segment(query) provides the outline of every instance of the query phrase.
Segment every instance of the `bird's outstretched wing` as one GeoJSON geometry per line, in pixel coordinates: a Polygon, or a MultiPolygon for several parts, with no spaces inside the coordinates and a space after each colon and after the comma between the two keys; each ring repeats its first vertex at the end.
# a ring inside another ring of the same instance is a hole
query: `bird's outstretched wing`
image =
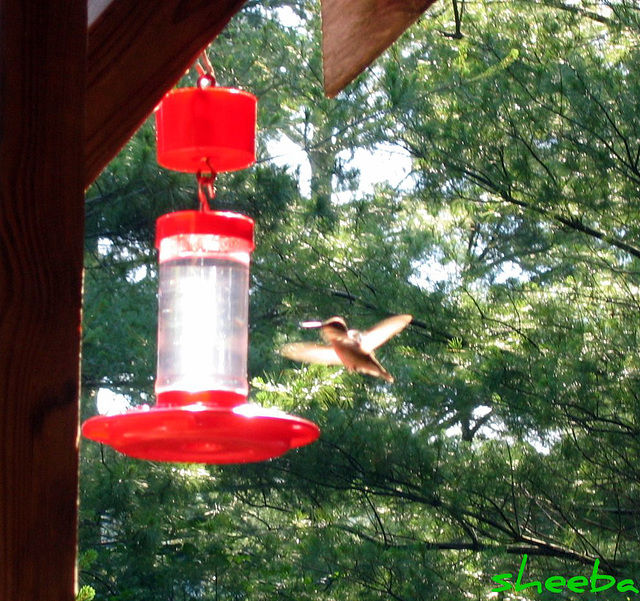
{"type": "Polygon", "coordinates": [[[293,360],[311,363],[317,363],[327,365],[342,365],[342,362],[334,350],[332,346],[322,345],[311,343],[301,342],[299,343],[290,343],[283,346],[279,351],[281,355],[293,360]]]}
{"type": "Polygon", "coordinates": [[[380,322],[369,330],[362,333],[360,339],[362,350],[366,352],[371,352],[379,347],[392,337],[404,329],[412,320],[412,315],[396,315],[380,322]]]}

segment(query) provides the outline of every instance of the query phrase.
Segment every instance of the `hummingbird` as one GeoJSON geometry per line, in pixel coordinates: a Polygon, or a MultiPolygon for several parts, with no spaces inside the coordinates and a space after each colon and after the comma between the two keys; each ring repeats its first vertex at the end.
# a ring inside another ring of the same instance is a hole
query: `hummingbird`
{"type": "Polygon", "coordinates": [[[392,337],[404,329],[412,321],[412,316],[404,314],[391,317],[380,322],[369,330],[362,332],[348,328],[344,318],[337,316],[331,317],[325,321],[307,321],[300,324],[303,328],[320,328],[322,336],[327,344],[323,345],[303,342],[286,344],[280,351],[282,355],[293,360],[330,365],[343,365],[347,370],[382,378],[388,382],[393,382],[394,378],[376,359],[373,351],[381,346],[392,337]]]}

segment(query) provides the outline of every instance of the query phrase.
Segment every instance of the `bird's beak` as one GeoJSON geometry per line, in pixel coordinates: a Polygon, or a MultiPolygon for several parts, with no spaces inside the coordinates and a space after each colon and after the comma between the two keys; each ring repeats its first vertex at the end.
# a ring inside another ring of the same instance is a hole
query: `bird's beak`
{"type": "Polygon", "coordinates": [[[318,328],[322,326],[323,322],[319,321],[315,320],[317,321],[305,321],[300,323],[300,327],[305,328],[318,328]]]}

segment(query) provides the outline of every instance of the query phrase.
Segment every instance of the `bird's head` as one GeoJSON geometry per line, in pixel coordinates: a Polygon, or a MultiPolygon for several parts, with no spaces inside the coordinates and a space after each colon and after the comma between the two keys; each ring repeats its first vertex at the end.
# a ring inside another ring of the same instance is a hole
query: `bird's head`
{"type": "Polygon", "coordinates": [[[306,321],[301,323],[300,326],[304,328],[332,328],[347,331],[347,325],[345,321],[342,317],[338,316],[334,316],[324,321],[306,321]]]}
{"type": "Polygon", "coordinates": [[[338,333],[347,333],[348,329],[346,322],[341,316],[334,316],[322,322],[320,321],[307,321],[300,324],[302,328],[320,328],[324,331],[332,331],[338,333]]]}
{"type": "Polygon", "coordinates": [[[348,328],[346,322],[342,317],[338,316],[334,316],[322,322],[321,328],[325,331],[329,330],[341,333],[348,333],[348,328]]]}

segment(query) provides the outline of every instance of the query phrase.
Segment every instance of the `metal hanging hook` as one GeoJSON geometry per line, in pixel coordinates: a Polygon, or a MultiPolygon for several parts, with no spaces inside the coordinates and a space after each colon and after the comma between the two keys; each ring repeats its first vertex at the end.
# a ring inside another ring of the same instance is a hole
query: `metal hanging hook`
{"type": "Polygon", "coordinates": [[[202,89],[216,85],[216,80],[213,66],[205,50],[201,54],[195,63],[195,67],[199,75],[198,82],[198,86],[202,89]],[[201,61],[204,65],[204,68],[201,63],[201,61]]]}
{"type": "Polygon", "coordinates": [[[200,204],[201,211],[207,212],[212,211],[210,203],[215,197],[215,189],[214,185],[218,173],[213,169],[208,158],[206,158],[205,161],[209,169],[209,173],[208,174],[200,170],[197,172],[196,176],[198,184],[198,197],[200,204]]]}

